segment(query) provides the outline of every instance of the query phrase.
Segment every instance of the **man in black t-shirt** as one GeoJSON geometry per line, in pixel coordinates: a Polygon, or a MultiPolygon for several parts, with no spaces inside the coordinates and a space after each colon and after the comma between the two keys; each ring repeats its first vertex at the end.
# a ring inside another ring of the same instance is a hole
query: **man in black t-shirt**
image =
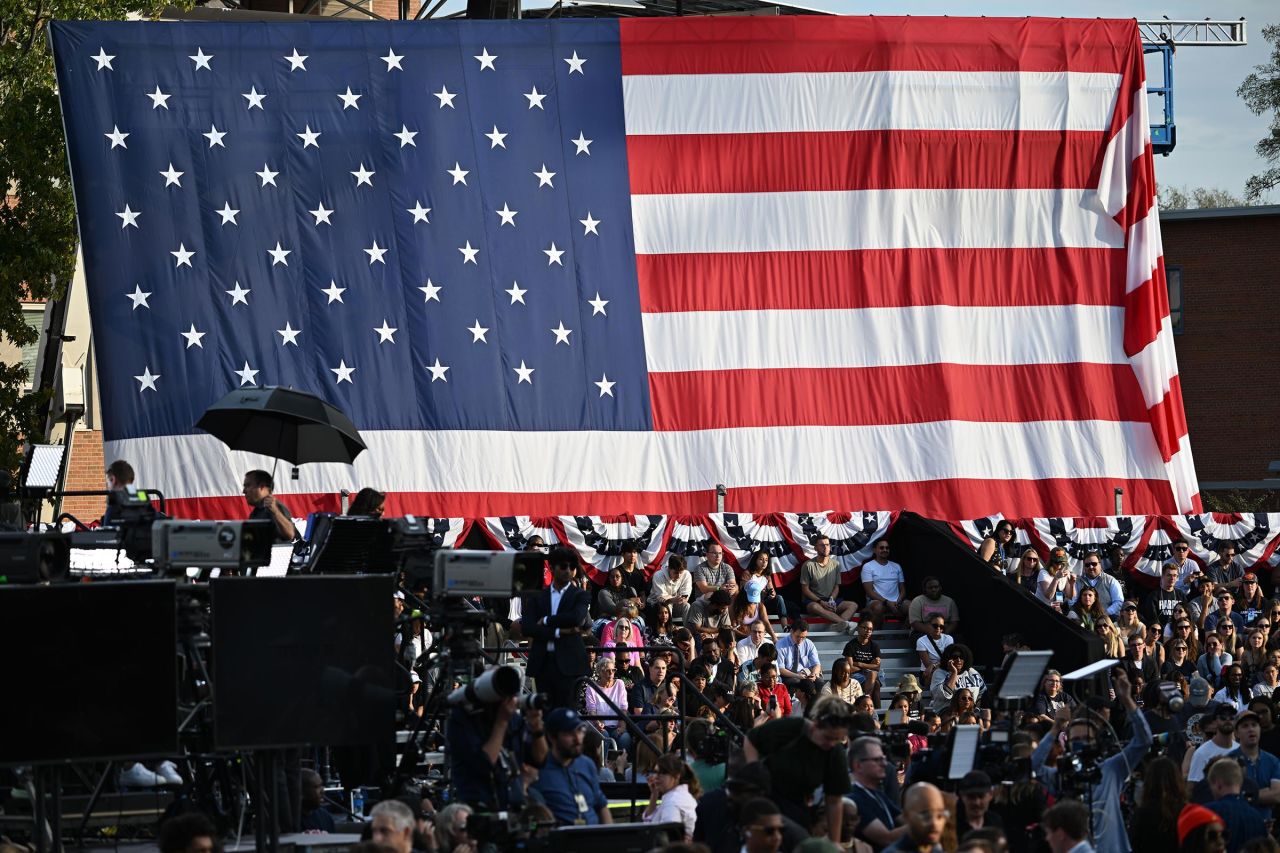
{"type": "Polygon", "coordinates": [[[869,694],[877,704],[880,700],[880,686],[879,681],[881,661],[881,649],[871,638],[874,630],[871,620],[865,619],[858,623],[856,636],[847,643],[843,650],[842,654],[848,664],[851,677],[861,685],[864,693],[869,694]]]}
{"type": "Polygon", "coordinates": [[[846,703],[835,697],[824,697],[813,707],[813,719],[790,717],[774,720],[750,730],[744,743],[745,761],[763,760],[769,769],[771,780],[771,795],[783,813],[804,826],[810,823],[810,797],[815,788],[822,787],[826,806],[828,838],[839,843],[843,820],[843,796],[851,789],[845,744],[848,739],[852,710],[846,703]]]}
{"type": "Polygon", "coordinates": [[[252,470],[245,475],[243,483],[243,494],[247,502],[253,509],[248,517],[251,520],[270,520],[275,524],[277,539],[288,542],[298,539],[297,531],[292,522],[289,509],[273,495],[274,483],[272,475],[264,470],[252,470]]]}
{"type": "Polygon", "coordinates": [[[1159,587],[1145,596],[1140,609],[1140,616],[1147,625],[1158,623],[1162,628],[1172,620],[1174,607],[1179,603],[1185,604],[1187,600],[1186,595],[1176,588],[1179,570],[1176,565],[1166,564],[1162,569],[1159,587]]]}

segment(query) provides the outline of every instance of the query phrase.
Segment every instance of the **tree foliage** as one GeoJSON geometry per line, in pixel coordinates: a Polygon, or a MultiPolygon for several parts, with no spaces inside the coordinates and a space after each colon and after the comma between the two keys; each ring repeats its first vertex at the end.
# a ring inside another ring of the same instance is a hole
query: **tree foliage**
{"type": "Polygon", "coordinates": [[[1189,189],[1185,186],[1180,187],[1160,185],[1157,189],[1157,202],[1160,210],[1204,209],[1245,206],[1247,202],[1224,189],[1200,187],[1189,189]]]}
{"type": "MultiPolygon", "coordinates": [[[[72,274],[77,240],[71,183],[68,176],[64,134],[46,28],[51,20],[118,20],[130,16],[155,17],[166,4],[155,0],[0,0],[0,181],[5,188],[8,202],[0,205],[0,335],[17,346],[34,343],[39,335],[25,324],[20,303],[25,299],[45,299],[57,296],[72,274]]],[[[19,367],[0,367],[0,468],[14,469],[23,437],[40,428],[35,419],[40,398],[25,393],[26,374],[19,367]]]]}
{"type": "Polygon", "coordinates": [[[1273,24],[1263,28],[1262,32],[1264,39],[1272,44],[1272,52],[1268,63],[1256,66],[1253,72],[1246,77],[1236,92],[1255,115],[1271,115],[1268,134],[1255,144],[1255,152],[1272,166],[1259,174],[1250,177],[1246,183],[1246,197],[1255,203],[1268,191],[1280,184],[1280,25],[1273,24]]]}

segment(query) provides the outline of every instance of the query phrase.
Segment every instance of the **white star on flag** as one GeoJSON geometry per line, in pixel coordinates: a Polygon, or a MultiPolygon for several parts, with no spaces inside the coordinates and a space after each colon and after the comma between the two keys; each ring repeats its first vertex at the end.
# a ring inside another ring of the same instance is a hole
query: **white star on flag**
{"type": "Polygon", "coordinates": [[[255,173],[262,181],[261,187],[266,187],[269,183],[273,186],[279,186],[275,183],[275,179],[280,173],[270,169],[269,165],[265,164],[263,169],[255,173]]]}
{"type": "Polygon", "coordinates": [[[192,267],[190,260],[196,252],[185,250],[185,244],[180,243],[179,249],[169,253],[175,257],[175,269],[182,266],[192,267]]]}
{"type": "Polygon", "coordinates": [[[450,93],[443,84],[440,93],[434,93],[434,96],[439,99],[439,108],[443,109],[446,105],[451,108],[455,108],[452,100],[456,97],[456,93],[450,93]]]}
{"type": "Polygon", "coordinates": [[[609,302],[609,300],[603,300],[600,295],[599,291],[597,291],[594,300],[587,300],[593,309],[593,317],[597,314],[608,316],[605,307],[609,302]]]}
{"type": "Polygon", "coordinates": [[[221,225],[230,224],[238,225],[236,217],[240,211],[231,207],[229,202],[225,202],[223,209],[215,212],[222,218],[221,225]]]}
{"type": "Polygon", "coordinates": [[[96,70],[100,71],[105,69],[108,70],[113,70],[112,61],[116,57],[113,55],[107,55],[104,48],[100,47],[99,53],[91,58],[97,62],[97,66],[96,70]]]}
{"type": "Polygon", "coordinates": [[[600,390],[599,396],[602,397],[606,395],[613,397],[613,387],[618,383],[608,380],[607,375],[602,373],[602,379],[594,383],[600,390]]]}
{"type": "Polygon", "coordinates": [[[544,186],[554,188],[552,179],[557,173],[548,171],[545,162],[539,171],[533,173],[539,180],[539,188],[544,186]]]}
{"type": "Polygon", "coordinates": [[[531,375],[535,369],[527,367],[525,361],[523,360],[518,368],[512,368],[514,372],[518,375],[518,384],[525,382],[532,385],[531,375]]]}
{"type": "Polygon", "coordinates": [[[302,141],[304,150],[308,147],[313,146],[319,148],[318,143],[318,137],[322,134],[319,132],[314,132],[310,129],[309,124],[304,126],[304,131],[296,134],[302,141]]]}
{"type": "Polygon", "coordinates": [[[251,291],[251,289],[243,288],[237,280],[234,284],[234,290],[223,291],[232,297],[232,306],[238,304],[244,304],[247,308],[247,296],[251,291]]]}
{"type": "Polygon", "coordinates": [[[363,184],[372,187],[371,177],[377,172],[367,170],[362,161],[357,171],[350,172],[356,179],[356,186],[358,187],[363,184]]]}
{"type": "Polygon", "coordinates": [[[561,256],[565,253],[565,250],[557,250],[554,240],[548,250],[542,250],[548,257],[548,266],[554,264],[564,266],[561,260],[561,256]]]}
{"type": "Polygon", "coordinates": [[[569,338],[572,330],[564,327],[563,321],[559,321],[558,327],[550,330],[556,337],[555,345],[562,344],[570,345],[569,338]]]}
{"type": "Polygon", "coordinates": [[[430,371],[432,375],[431,381],[433,382],[440,380],[447,382],[446,372],[451,368],[441,364],[438,356],[432,365],[424,365],[424,367],[430,371]]]}
{"type": "Polygon", "coordinates": [[[255,109],[264,110],[262,102],[266,95],[265,93],[258,93],[255,86],[251,86],[250,93],[242,93],[242,95],[247,101],[247,110],[255,109]]]}
{"type": "Polygon", "coordinates": [[[486,335],[489,329],[480,325],[478,318],[477,318],[473,326],[467,330],[473,334],[473,343],[478,342],[483,342],[488,343],[486,335]]]}
{"type": "Polygon", "coordinates": [[[117,126],[113,124],[113,131],[103,135],[111,141],[111,149],[118,147],[127,148],[126,140],[130,133],[121,132],[117,126]]]}
{"type": "Polygon", "coordinates": [[[524,95],[530,103],[528,109],[532,109],[536,107],[545,111],[545,108],[542,103],[547,95],[544,93],[539,93],[535,85],[531,87],[531,92],[524,95]]]}
{"type": "Polygon", "coordinates": [[[415,206],[406,210],[414,216],[414,225],[420,222],[429,224],[429,220],[427,215],[431,210],[431,208],[423,207],[420,201],[415,200],[415,206]]]}
{"type": "Polygon", "coordinates": [[[148,93],[146,96],[152,100],[152,106],[153,110],[159,108],[169,109],[166,101],[173,95],[163,93],[158,85],[157,85],[154,93],[148,93]]]}
{"type": "Polygon", "coordinates": [[[170,162],[167,170],[163,170],[158,173],[167,179],[165,186],[176,185],[181,187],[180,179],[185,173],[174,169],[173,164],[170,162]]]}
{"type": "Polygon", "coordinates": [[[153,293],[141,291],[140,286],[136,284],[134,293],[125,295],[134,303],[131,310],[135,310],[139,307],[145,307],[149,309],[148,297],[153,293]]]}
{"type": "Polygon", "coordinates": [[[358,100],[363,96],[359,94],[352,93],[350,86],[348,85],[345,93],[340,93],[336,96],[343,102],[343,109],[354,108],[359,110],[358,100]]]}
{"type": "Polygon", "coordinates": [[[149,389],[157,392],[155,381],[161,376],[158,374],[151,374],[148,365],[144,369],[144,374],[140,375],[134,376],[135,380],[140,381],[140,393],[149,389]]]}
{"type": "Polygon", "coordinates": [[[331,280],[329,288],[321,290],[328,296],[328,302],[325,304],[331,304],[335,301],[340,302],[344,302],[342,295],[347,288],[341,288],[337,286],[335,281],[331,280]]]}
{"type": "Polygon", "coordinates": [[[416,146],[414,139],[418,133],[417,131],[409,131],[406,125],[402,124],[401,131],[393,135],[400,140],[400,147],[402,148],[408,145],[416,146]]]}
{"type": "Polygon", "coordinates": [[[140,215],[140,211],[132,211],[127,203],[124,210],[115,214],[122,219],[122,230],[127,227],[134,227],[138,229],[137,220],[140,215]]]}
{"type": "Polygon", "coordinates": [[[308,211],[315,219],[314,225],[325,224],[333,225],[330,218],[334,210],[325,208],[321,201],[316,209],[308,211]]]}
{"type": "Polygon", "coordinates": [[[394,336],[398,329],[390,326],[385,317],[381,327],[376,327],[372,330],[379,335],[379,344],[388,342],[395,343],[394,336]]]}
{"type": "Polygon", "coordinates": [[[189,57],[195,64],[194,70],[201,70],[199,69],[211,70],[210,61],[214,56],[211,54],[205,55],[202,48],[198,47],[196,55],[190,55],[189,57]]]}
{"type": "Polygon", "coordinates": [[[579,58],[575,50],[571,58],[565,58],[562,60],[569,65],[569,74],[577,73],[585,76],[583,66],[587,60],[583,58],[579,58]]]}
{"type": "Polygon", "coordinates": [[[438,295],[443,289],[441,286],[434,285],[432,281],[428,278],[426,285],[418,288],[424,293],[424,304],[433,300],[439,302],[441,301],[438,295]]]}
{"type": "Polygon", "coordinates": [[[518,212],[510,209],[508,204],[504,202],[504,208],[494,212],[502,219],[500,225],[510,225],[515,226],[515,217],[518,212]]]}
{"type": "Polygon", "coordinates": [[[491,150],[497,147],[501,147],[506,148],[504,140],[510,134],[500,132],[495,123],[492,132],[484,135],[491,141],[491,150]]]}
{"type": "Polygon", "coordinates": [[[380,247],[375,239],[371,248],[364,249],[365,253],[369,256],[369,265],[376,263],[381,263],[385,265],[384,255],[389,249],[380,247]]]}
{"type": "Polygon", "coordinates": [[[267,252],[272,258],[272,266],[282,264],[288,267],[287,256],[292,251],[283,248],[278,240],[275,249],[268,249],[267,252]]]}
{"type": "Polygon", "coordinates": [[[511,288],[505,291],[510,297],[512,306],[517,302],[522,304],[526,304],[523,297],[528,291],[519,287],[518,282],[513,281],[513,284],[511,288]]]}
{"type": "Polygon", "coordinates": [[[240,386],[247,385],[256,385],[256,377],[259,371],[251,368],[246,359],[243,367],[237,371],[233,371],[240,379],[240,386]]]}
{"type": "Polygon", "coordinates": [[[571,140],[576,147],[575,156],[585,153],[590,156],[589,146],[595,141],[587,138],[581,130],[577,139],[571,140]]]}
{"type": "Polygon", "coordinates": [[[404,57],[403,55],[397,55],[393,50],[389,48],[388,54],[381,58],[387,65],[386,71],[389,72],[394,69],[398,70],[402,70],[401,61],[404,57]]]}
{"type": "Polygon", "coordinates": [[[584,227],[584,236],[591,234],[600,235],[596,227],[602,221],[594,219],[589,211],[585,219],[578,220],[584,227]]]}
{"type": "Polygon", "coordinates": [[[336,384],[340,384],[344,381],[354,385],[351,375],[356,368],[345,366],[345,359],[340,359],[340,365],[336,368],[330,368],[331,372],[334,372],[336,376],[336,384]]]}
{"type": "Polygon", "coordinates": [[[302,70],[306,71],[305,62],[309,57],[306,55],[300,55],[295,47],[291,55],[283,57],[291,66],[290,71],[302,70]]]}
{"type": "Polygon", "coordinates": [[[477,55],[473,57],[480,63],[480,70],[496,70],[495,61],[498,57],[495,55],[490,55],[487,50],[487,47],[482,47],[482,55],[477,55]]]}
{"type": "Polygon", "coordinates": [[[216,125],[211,125],[211,131],[206,133],[202,134],[205,138],[209,140],[209,148],[217,146],[224,147],[223,138],[228,134],[224,132],[217,131],[216,125]]]}
{"type": "Polygon", "coordinates": [[[458,251],[463,254],[464,258],[463,262],[464,264],[468,263],[477,264],[476,257],[478,254],[478,248],[472,248],[468,240],[464,247],[460,247],[458,251]]]}
{"type": "Polygon", "coordinates": [[[459,183],[466,185],[466,177],[469,173],[469,170],[463,170],[460,166],[460,162],[456,161],[453,169],[449,170],[445,172],[453,177],[453,185],[457,185],[459,183]]]}
{"type": "Polygon", "coordinates": [[[194,346],[203,349],[202,338],[208,333],[198,331],[192,322],[188,331],[180,333],[182,337],[186,339],[186,348],[188,349],[194,346]]]}
{"type": "Polygon", "coordinates": [[[282,338],[281,346],[290,345],[298,346],[296,338],[300,334],[301,330],[293,330],[290,323],[286,322],[285,329],[277,330],[277,334],[280,334],[282,338]]]}

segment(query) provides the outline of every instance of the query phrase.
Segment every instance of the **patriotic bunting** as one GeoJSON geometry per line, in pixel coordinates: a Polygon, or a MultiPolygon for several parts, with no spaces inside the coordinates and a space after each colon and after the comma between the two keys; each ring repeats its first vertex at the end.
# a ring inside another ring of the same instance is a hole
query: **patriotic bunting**
{"type": "Polygon", "coordinates": [[[811,542],[817,535],[826,535],[830,540],[833,555],[841,566],[841,583],[855,582],[860,568],[872,555],[872,545],[888,532],[897,515],[889,512],[866,512],[848,513],[826,512],[822,513],[783,513],[791,540],[800,550],[806,560],[817,556],[811,542]]]}
{"type": "Polygon", "coordinates": [[[740,569],[746,565],[751,554],[759,550],[765,550],[770,554],[772,569],[781,583],[789,583],[803,557],[799,548],[789,539],[787,523],[783,514],[762,514],[716,513],[708,516],[717,540],[724,549],[726,558],[732,566],[740,569]]]}
{"type": "Polygon", "coordinates": [[[629,542],[637,549],[639,565],[648,566],[660,559],[666,539],[667,517],[662,515],[646,515],[629,518],[624,517],[607,521],[598,516],[562,516],[557,520],[564,534],[563,541],[576,550],[584,567],[593,580],[602,584],[612,568],[621,564],[622,547],[629,542]]]}
{"type": "Polygon", "coordinates": [[[1280,563],[1277,548],[1280,543],[1280,513],[1207,514],[1172,516],[1171,520],[1177,531],[1191,546],[1191,556],[1205,565],[1217,559],[1217,552],[1224,543],[1234,544],[1238,559],[1246,568],[1270,570],[1280,563]]]}
{"type": "Polygon", "coordinates": [[[1062,547],[1067,550],[1072,571],[1079,574],[1082,569],[1081,561],[1088,552],[1098,552],[1106,562],[1112,560],[1113,549],[1119,548],[1122,554],[1121,563],[1126,563],[1128,558],[1141,544],[1147,521],[1147,516],[1106,516],[1089,518],[1038,518],[1030,520],[1035,538],[1040,550],[1046,554],[1052,547],[1062,547]]]}

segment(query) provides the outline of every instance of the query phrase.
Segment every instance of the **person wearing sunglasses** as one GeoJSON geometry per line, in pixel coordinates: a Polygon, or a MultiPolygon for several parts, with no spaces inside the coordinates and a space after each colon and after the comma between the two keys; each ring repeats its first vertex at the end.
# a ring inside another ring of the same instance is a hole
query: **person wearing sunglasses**
{"type": "Polygon", "coordinates": [[[1159,624],[1162,630],[1175,619],[1174,610],[1180,604],[1185,605],[1187,598],[1184,592],[1177,588],[1178,568],[1170,564],[1166,564],[1162,567],[1159,587],[1143,597],[1139,610],[1140,617],[1148,625],[1159,624]]]}
{"type": "Polygon", "coordinates": [[[1103,572],[1101,555],[1095,551],[1085,553],[1082,562],[1082,569],[1076,583],[1076,598],[1085,589],[1094,589],[1099,602],[1109,616],[1114,617],[1118,614],[1125,599],[1123,587],[1116,578],[1103,572]]]}
{"type": "Polygon", "coordinates": [[[956,642],[952,635],[945,633],[946,623],[942,616],[938,615],[929,619],[925,624],[928,630],[916,643],[916,650],[919,657],[921,668],[921,680],[926,683],[930,682],[934,672],[940,664],[945,650],[956,642]]]}
{"type": "Polygon", "coordinates": [[[1202,574],[1200,564],[1191,559],[1190,545],[1185,540],[1179,539],[1170,543],[1171,558],[1165,562],[1163,566],[1174,566],[1177,570],[1177,588],[1186,594],[1191,595],[1192,574],[1202,574]]]}

